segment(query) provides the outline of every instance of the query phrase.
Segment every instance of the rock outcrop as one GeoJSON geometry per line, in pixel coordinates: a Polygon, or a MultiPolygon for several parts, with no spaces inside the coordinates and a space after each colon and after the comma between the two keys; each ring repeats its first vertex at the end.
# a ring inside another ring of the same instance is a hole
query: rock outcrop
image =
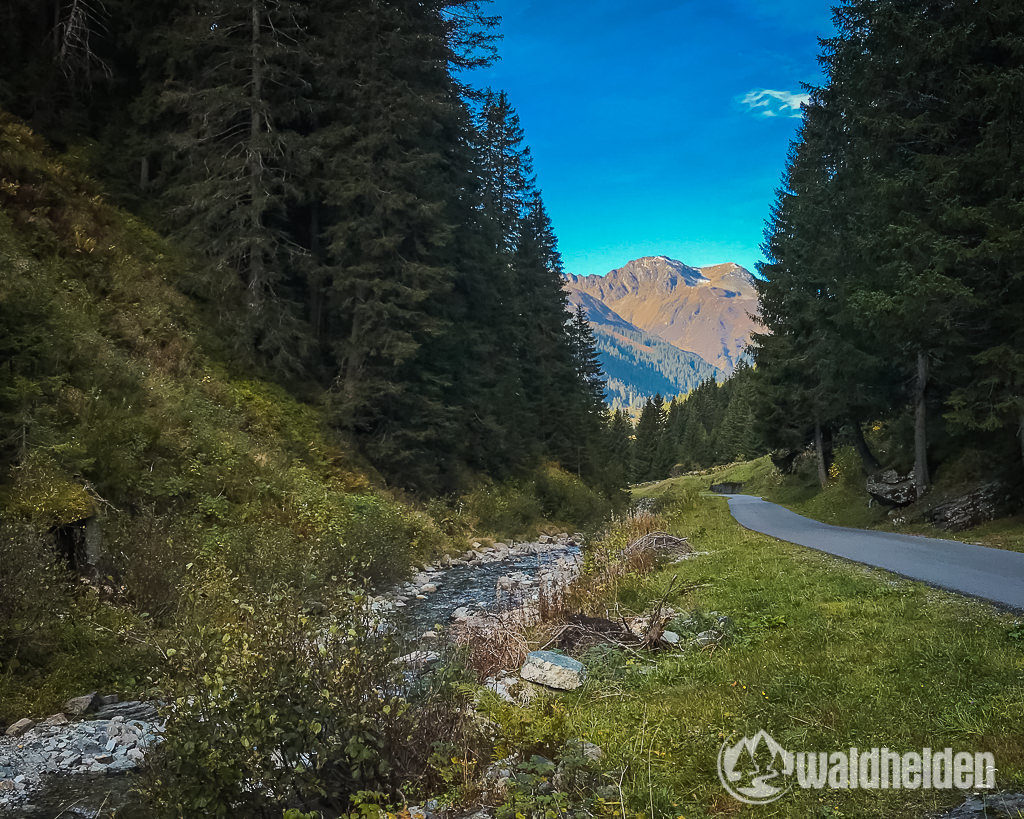
{"type": "Polygon", "coordinates": [[[900,476],[896,469],[889,469],[867,477],[866,489],[870,496],[880,503],[892,506],[905,506],[917,500],[917,492],[913,470],[905,476],[900,476]]]}
{"type": "Polygon", "coordinates": [[[960,531],[996,518],[1009,510],[1012,500],[1010,493],[999,482],[989,482],[970,492],[951,498],[931,507],[925,514],[926,519],[940,527],[952,531],[960,531]]]}

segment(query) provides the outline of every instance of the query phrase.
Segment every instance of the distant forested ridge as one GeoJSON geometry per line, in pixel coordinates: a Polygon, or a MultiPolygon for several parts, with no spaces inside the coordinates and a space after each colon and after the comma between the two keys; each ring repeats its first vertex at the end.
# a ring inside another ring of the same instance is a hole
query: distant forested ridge
{"type": "Polygon", "coordinates": [[[646,482],[734,461],[751,459],[767,453],[767,447],[753,415],[756,405],[754,373],[749,365],[741,363],[732,376],[723,382],[707,379],[686,395],[669,400],[658,394],[644,401],[638,420],[633,424],[624,411],[615,410],[612,427],[626,426],[632,430],[632,437],[621,456],[626,460],[628,473],[632,482],[646,482]]]}
{"type": "Polygon", "coordinates": [[[928,490],[935,469],[1021,483],[1024,433],[1024,145],[1024,6],[1014,0],[927,2],[923,0],[844,0],[835,11],[837,35],[823,43],[824,85],[812,88],[768,230],[759,292],[765,332],[755,337],[760,426],[774,447],[816,446],[821,482],[826,482],[830,442],[842,436],[856,447],[869,471],[881,460],[913,473],[918,493],[928,490]],[[884,444],[884,456],[871,448],[884,444]]]}
{"type": "MultiPolygon", "coordinates": [[[[495,58],[496,21],[474,0],[324,0],[223,0],[81,3],[0,0],[0,107],[20,117],[101,180],[112,196],[196,256],[197,264],[175,286],[204,306],[218,338],[234,361],[321,405],[334,431],[353,440],[393,484],[441,492],[464,484],[467,474],[509,475],[547,459],[605,485],[608,440],[603,381],[590,332],[567,314],[559,253],[518,118],[505,93],[468,86],[464,78],[495,58]]],[[[8,466],[18,458],[10,446],[1,455],[8,466]]]]}
{"type": "Polygon", "coordinates": [[[606,389],[608,403],[614,409],[639,409],[647,399],[656,394],[671,396],[686,394],[708,379],[718,379],[722,377],[719,371],[695,353],[683,350],[631,324],[595,298],[580,291],[570,291],[570,301],[584,307],[594,331],[598,355],[607,380],[606,389]]]}

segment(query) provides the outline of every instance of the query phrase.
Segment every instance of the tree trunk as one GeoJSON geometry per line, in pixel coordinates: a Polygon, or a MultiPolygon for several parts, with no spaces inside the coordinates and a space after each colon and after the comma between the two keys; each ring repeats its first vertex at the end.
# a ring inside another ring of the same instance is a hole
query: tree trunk
{"type": "Polygon", "coordinates": [[[861,425],[859,421],[853,420],[851,424],[852,429],[854,446],[862,462],[864,470],[869,474],[877,471],[880,467],[880,463],[871,451],[866,441],[861,425]]]}
{"type": "Polygon", "coordinates": [[[824,445],[822,429],[820,423],[816,419],[814,431],[814,440],[819,481],[822,489],[826,488],[828,484],[828,473],[824,451],[824,445]]]}
{"type": "Polygon", "coordinates": [[[915,482],[917,493],[919,497],[926,492],[930,483],[927,455],[927,417],[926,394],[928,379],[928,362],[926,354],[922,351],[917,354],[917,375],[915,389],[915,482]]]}
{"type": "Polygon", "coordinates": [[[262,72],[260,48],[260,35],[261,31],[260,6],[258,0],[251,2],[250,129],[248,152],[250,192],[250,227],[252,231],[249,250],[249,297],[250,307],[254,312],[260,308],[264,275],[262,252],[259,239],[262,227],[262,217],[259,191],[262,159],[259,155],[259,138],[261,127],[260,109],[262,90],[262,72]]]}
{"type": "Polygon", "coordinates": [[[1022,409],[1019,416],[1018,439],[1021,451],[1022,461],[1024,461],[1024,409],[1022,409]]]}

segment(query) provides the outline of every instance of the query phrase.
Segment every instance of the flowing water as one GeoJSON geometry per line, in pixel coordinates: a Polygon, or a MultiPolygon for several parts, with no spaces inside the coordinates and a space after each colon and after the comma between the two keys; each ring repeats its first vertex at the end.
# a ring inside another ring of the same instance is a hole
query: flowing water
{"type": "Polygon", "coordinates": [[[426,599],[409,598],[399,617],[401,633],[413,640],[424,632],[436,630],[437,626],[447,626],[454,611],[461,607],[496,612],[521,603],[536,595],[539,574],[546,569],[557,567],[559,559],[570,561],[579,559],[580,548],[574,544],[535,554],[516,555],[489,563],[453,566],[434,576],[430,582],[437,586],[437,591],[426,595],[426,599]],[[510,576],[520,582],[513,582],[513,589],[499,589],[499,581],[510,576]]]}

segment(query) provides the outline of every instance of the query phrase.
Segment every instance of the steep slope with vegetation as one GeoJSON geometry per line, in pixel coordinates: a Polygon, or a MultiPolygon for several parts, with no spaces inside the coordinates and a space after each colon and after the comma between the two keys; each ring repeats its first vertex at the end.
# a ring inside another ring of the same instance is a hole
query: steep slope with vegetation
{"type": "Polygon", "coordinates": [[[399,575],[417,558],[443,546],[446,537],[429,518],[385,496],[373,469],[325,429],[320,413],[272,385],[252,378],[227,363],[200,310],[173,286],[197,263],[178,252],[141,223],[105,203],[95,184],[73,167],[74,158],[57,158],[22,124],[4,113],[0,118],[0,294],[5,352],[2,378],[3,462],[4,571],[17,573],[22,535],[51,532],[69,549],[68,560],[84,568],[87,548],[101,554],[100,567],[116,579],[120,595],[154,617],[173,616],[189,564],[217,563],[261,581],[291,580],[315,588],[331,576],[359,570],[380,581],[399,575]],[[83,521],[101,519],[96,541],[85,544],[83,521]]]}
{"type": "Polygon", "coordinates": [[[465,694],[448,681],[432,692],[406,690],[369,593],[449,550],[465,551],[469,535],[524,535],[549,522],[580,528],[606,515],[625,477],[604,466],[610,445],[601,375],[590,327],[567,314],[558,252],[515,112],[501,93],[470,91],[454,75],[491,57],[493,22],[473,3],[129,3],[41,5],[12,0],[0,4],[0,511],[0,723],[54,712],[66,698],[94,688],[174,702],[164,743],[149,757],[148,808],[169,815],[279,815],[285,807],[336,815],[372,791],[385,801],[439,785],[434,743],[465,737],[465,694]]]}
{"type": "Polygon", "coordinates": [[[459,705],[407,700],[397,686],[392,645],[376,630],[365,589],[386,584],[447,551],[465,551],[470,533],[503,535],[533,532],[547,520],[578,527],[606,516],[609,500],[557,466],[545,465],[501,484],[486,483],[456,501],[414,500],[388,491],[380,474],[326,422],[324,410],[249,372],[218,334],[210,311],[177,288],[203,265],[109,202],[74,155],[58,156],[19,120],[0,112],[0,418],[5,433],[0,459],[0,723],[54,712],[67,697],[98,688],[131,696],[186,697],[173,718],[149,791],[153,807],[171,815],[268,808],[245,783],[277,776],[292,805],[344,808],[356,790],[436,779],[427,761],[438,732],[457,731],[459,705]],[[322,753],[335,767],[282,774],[275,754],[322,753]],[[421,753],[398,753],[397,733],[422,737],[421,753]],[[305,672],[296,672],[296,657],[308,653],[305,672]],[[388,699],[364,696],[376,684],[388,699]]]}
{"type": "Polygon", "coordinates": [[[468,87],[461,78],[493,59],[496,21],[470,0],[302,3],[256,1],[53,4],[8,0],[3,3],[0,104],[59,146],[74,145],[114,197],[206,264],[197,264],[177,284],[210,308],[206,317],[235,360],[325,406],[332,429],[350,438],[392,485],[427,493],[464,488],[480,472],[501,478],[527,471],[544,459],[569,463],[606,489],[600,452],[604,414],[600,377],[586,372],[561,288],[561,262],[517,116],[504,93],[468,87]]]}

